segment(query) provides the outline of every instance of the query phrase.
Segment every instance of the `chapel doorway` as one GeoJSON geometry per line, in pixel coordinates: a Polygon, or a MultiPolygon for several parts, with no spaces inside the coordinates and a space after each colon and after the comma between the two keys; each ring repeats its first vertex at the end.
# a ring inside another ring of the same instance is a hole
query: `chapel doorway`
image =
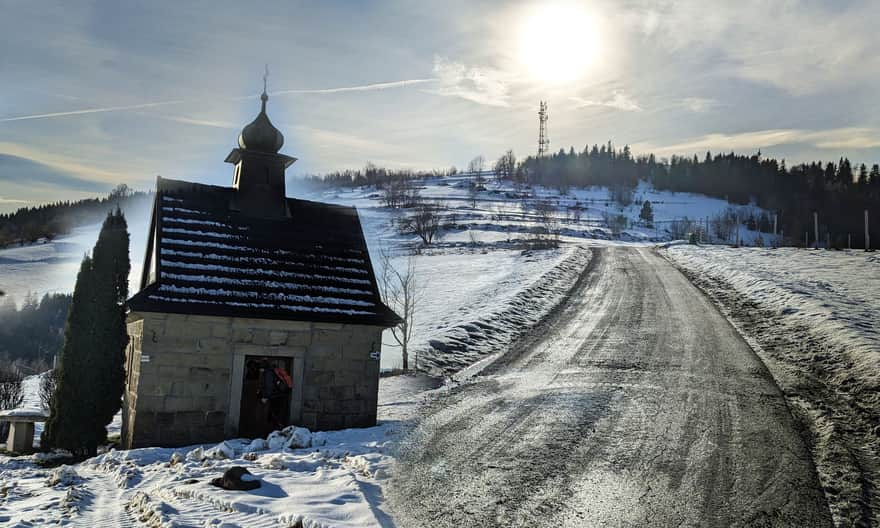
{"type": "Polygon", "coordinates": [[[275,369],[282,369],[289,377],[292,370],[292,358],[264,356],[246,356],[242,385],[239,418],[239,436],[246,438],[265,438],[273,431],[289,425],[291,390],[285,390],[276,383],[273,390],[271,380],[279,377],[275,369]]]}

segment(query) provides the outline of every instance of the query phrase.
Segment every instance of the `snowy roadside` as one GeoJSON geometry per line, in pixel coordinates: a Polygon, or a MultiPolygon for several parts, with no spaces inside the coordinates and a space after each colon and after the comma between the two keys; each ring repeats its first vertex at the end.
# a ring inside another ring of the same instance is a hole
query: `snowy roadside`
{"type": "MultiPolygon", "coordinates": [[[[592,250],[581,246],[570,246],[556,251],[563,257],[555,262],[551,261],[549,269],[537,269],[534,275],[517,277],[517,283],[497,284],[497,293],[485,292],[481,298],[473,299],[472,304],[454,314],[438,314],[438,319],[433,319],[435,329],[424,343],[413,347],[412,356],[418,356],[419,367],[433,376],[448,376],[468,367],[491,355],[505,351],[518,339],[528,332],[560,302],[564,299],[592,258],[592,250]],[[441,318],[450,318],[451,322],[444,322],[441,318]]],[[[527,266],[530,261],[541,263],[546,262],[542,256],[533,254],[542,252],[523,251],[519,259],[522,266],[527,266]]]]}
{"type": "Polygon", "coordinates": [[[77,465],[46,469],[36,463],[43,455],[12,458],[0,455],[0,525],[24,527],[51,525],[93,526],[207,527],[232,526],[262,527],[393,526],[381,490],[389,476],[400,437],[406,432],[425,393],[437,386],[437,381],[421,376],[394,376],[380,380],[379,425],[371,428],[312,433],[293,427],[264,439],[232,439],[220,444],[177,448],[147,448],[124,451],[111,451],[77,465]],[[227,491],[208,484],[232,466],[243,466],[261,480],[261,488],[248,492],[227,491]]]}
{"type": "Polygon", "coordinates": [[[880,343],[880,255],[860,252],[814,251],[791,249],[733,248],[678,245],[660,251],[716,302],[747,339],[770,370],[785,396],[791,410],[807,429],[806,437],[835,522],[839,526],[877,525],[880,521],[880,343]]]}

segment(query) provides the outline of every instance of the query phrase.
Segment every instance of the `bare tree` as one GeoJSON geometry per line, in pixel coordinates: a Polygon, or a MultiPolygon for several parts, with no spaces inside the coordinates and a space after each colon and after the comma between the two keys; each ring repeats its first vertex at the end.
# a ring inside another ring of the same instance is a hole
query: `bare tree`
{"type": "MultiPolygon", "coordinates": [[[[0,410],[4,410],[15,409],[23,402],[24,395],[22,384],[23,379],[19,371],[10,365],[0,365],[0,410]]],[[[7,422],[0,422],[0,438],[6,438],[9,426],[7,422]]]]}
{"type": "Polygon", "coordinates": [[[546,240],[547,244],[553,247],[558,247],[559,241],[559,222],[556,216],[556,208],[550,200],[543,199],[535,202],[534,207],[536,214],[544,232],[546,232],[546,240]]]}
{"type": "Polygon", "coordinates": [[[54,394],[57,383],[57,371],[53,369],[45,372],[40,379],[39,391],[40,403],[42,409],[48,412],[50,408],[52,398],[54,394]]]}
{"type": "Polygon", "coordinates": [[[425,246],[430,246],[440,227],[440,215],[438,211],[440,207],[438,204],[422,203],[416,207],[416,211],[412,219],[412,229],[421,239],[425,246]]]}
{"type": "Polygon", "coordinates": [[[482,173],[485,167],[485,159],[482,155],[478,155],[469,162],[468,167],[468,171],[474,174],[474,185],[478,187],[485,185],[485,180],[482,173]]]}
{"type": "Polygon", "coordinates": [[[513,181],[516,169],[516,159],[513,150],[508,150],[496,161],[495,168],[495,174],[496,178],[499,182],[506,179],[513,181]]]}
{"type": "Polygon", "coordinates": [[[476,184],[468,186],[468,198],[471,204],[471,208],[476,208],[477,203],[478,191],[478,186],[476,184]]]}
{"type": "MultiPolygon", "coordinates": [[[[395,266],[388,251],[384,249],[381,251],[382,265],[382,272],[380,286],[385,303],[401,317],[402,321],[396,326],[391,328],[392,336],[402,352],[402,369],[405,373],[409,369],[408,361],[409,347],[413,334],[415,316],[420,298],[420,287],[414,257],[409,254],[402,266],[395,266]]],[[[418,358],[416,358],[416,368],[418,368],[418,358]]]]}

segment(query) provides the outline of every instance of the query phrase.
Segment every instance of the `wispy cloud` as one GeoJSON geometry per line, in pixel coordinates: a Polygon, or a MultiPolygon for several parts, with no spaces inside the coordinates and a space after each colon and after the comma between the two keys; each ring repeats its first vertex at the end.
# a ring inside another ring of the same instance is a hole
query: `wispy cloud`
{"type": "Polygon", "coordinates": [[[434,78],[423,78],[421,79],[411,79],[351,86],[331,88],[315,89],[298,89],[274,91],[269,92],[269,95],[304,94],[329,94],[354,92],[373,91],[400,88],[436,82],[440,79],[434,78]]]}
{"type": "Polygon", "coordinates": [[[461,98],[482,105],[501,107],[510,107],[510,97],[508,84],[499,71],[493,69],[470,66],[438,56],[434,60],[433,72],[440,84],[439,88],[428,90],[428,92],[437,95],[461,98]]]}
{"type": "Polygon", "coordinates": [[[720,105],[718,101],[714,99],[695,97],[691,97],[683,99],[682,104],[684,107],[695,113],[701,113],[709,111],[719,106],[720,105]]]}
{"type": "Polygon", "coordinates": [[[237,130],[241,129],[242,125],[229,122],[207,119],[201,119],[178,115],[164,114],[149,112],[151,113],[143,113],[150,117],[156,118],[172,122],[196,126],[215,128],[230,130],[237,130]]]}
{"type": "Polygon", "coordinates": [[[615,91],[610,98],[603,100],[593,100],[580,97],[572,97],[569,99],[575,103],[575,108],[598,107],[605,107],[625,111],[641,111],[643,109],[634,98],[621,91],[615,91]]]}
{"type": "Polygon", "coordinates": [[[146,103],[131,105],[114,106],[84,109],[68,111],[17,116],[0,118],[0,122],[9,122],[52,118],[111,112],[138,110],[143,109],[179,104],[186,102],[182,100],[176,100],[172,101],[167,101],[146,103]]]}
{"type": "MultiPolygon", "coordinates": [[[[127,105],[100,107],[48,113],[33,114],[7,117],[0,117],[0,123],[74,116],[112,112],[140,110],[187,103],[204,102],[205,98],[198,101],[186,100],[173,100],[152,102],[127,105]]],[[[313,94],[332,94],[352,92],[360,92],[401,88],[439,81],[433,78],[425,79],[411,79],[332,88],[276,90],[268,93],[272,95],[313,94]]],[[[218,97],[213,99],[219,101],[242,100],[259,98],[259,93],[245,96],[218,97]]],[[[174,120],[207,126],[216,126],[217,122],[213,122],[194,120],[184,121],[182,117],[174,120]]],[[[223,124],[220,128],[227,128],[223,124]]]]}
{"type": "Polygon", "coordinates": [[[42,163],[33,159],[0,153],[0,183],[13,184],[26,182],[30,185],[43,185],[70,190],[86,192],[103,192],[108,188],[108,184],[82,178],[77,174],[48,164],[42,163]]]}
{"type": "Polygon", "coordinates": [[[27,200],[13,199],[5,198],[2,196],[0,196],[0,204],[24,204],[31,203],[31,202],[27,200]]]}
{"type": "Polygon", "coordinates": [[[740,151],[753,151],[776,146],[802,144],[821,149],[868,149],[880,147],[880,129],[848,127],[825,130],[787,129],[773,129],[730,134],[712,133],[672,145],[659,145],[647,143],[633,145],[634,149],[653,152],[662,156],[677,154],[689,155],[709,150],[715,152],[740,151]]]}
{"type": "Polygon", "coordinates": [[[108,182],[119,182],[123,172],[104,169],[85,163],[80,159],[68,157],[57,153],[48,153],[42,150],[15,143],[0,141],[0,158],[5,157],[9,159],[15,158],[44,166],[59,174],[67,175],[73,180],[81,181],[85,185],[91,188],[102,188],[108,182]]]}

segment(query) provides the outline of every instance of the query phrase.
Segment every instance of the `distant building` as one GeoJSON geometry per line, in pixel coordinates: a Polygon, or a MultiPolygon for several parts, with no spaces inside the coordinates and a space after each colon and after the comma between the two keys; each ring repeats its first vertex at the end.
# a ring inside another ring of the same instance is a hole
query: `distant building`
{"type": "Polygon", "coordinates": [[[285,170],[297,159],[278,153],[285,140],[266,115],[267,96],[264,90],[260,114],[242,130],[238,145],[224,160],[235,165],[232,188],[158,178],[140,291],[129,300],[126,390],[123,405],[122,445],[126,448],[157,445],[171,446],[214,441],[233,436],[262,437],[280,424],[295,424],[319,430],[372,426],[376,421],[381,331],[400,322],[398,316],[382,303],[356,208],[285,197],[285,170]],[[259,392],[265,371],[278,367],[290,374],[292,389],[281,397],[264,403],[259,392]]]}

